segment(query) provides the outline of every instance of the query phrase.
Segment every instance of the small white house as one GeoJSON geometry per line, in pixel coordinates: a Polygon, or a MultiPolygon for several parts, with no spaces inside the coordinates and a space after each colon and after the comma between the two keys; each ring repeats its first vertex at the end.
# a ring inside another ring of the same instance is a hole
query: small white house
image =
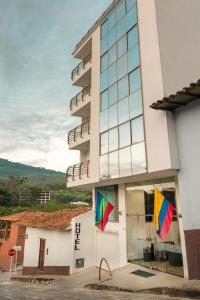
{"type": "Polygon", "coordinates": [[[86,208],[78,208],[73,210],[63,210],[51,213],[38,220],[37,219],[28,224],[26,228],[26,237],[24,253],[23,275],[29,275],[41,274],[48,275],[68,275],[75,272],[95,265],[95,237],[94,216],[94,212],[86,208]]]}

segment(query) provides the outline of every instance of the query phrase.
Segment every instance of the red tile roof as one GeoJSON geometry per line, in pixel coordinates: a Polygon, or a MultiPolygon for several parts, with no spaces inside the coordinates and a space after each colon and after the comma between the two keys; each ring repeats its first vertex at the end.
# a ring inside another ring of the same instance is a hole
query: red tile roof
{"type": "Polygon", "coordinates": [[[82,214],[89,212],[92,209],[84,208],[79,208],[75,209],[67,209],[61,210],[51,213],[43,213],[45,214],[34,218],[30,221],[27,221],[25,218],[18,222],[19,225],[28,226],[33,228],[37,228],[58,229],[65,229],[71,225],[71,222],[73,218],[82,214]]]}
{"type": "Polygon", "coordinates": [[[45,215],[50,214],[46,212],[34,211],[24,211],[26,212],[21,212],[16,214],[5,216],[0,217],[0,220],[4,221],[17,222],[22,222],[27,223],[32,221],[45,215]]]}

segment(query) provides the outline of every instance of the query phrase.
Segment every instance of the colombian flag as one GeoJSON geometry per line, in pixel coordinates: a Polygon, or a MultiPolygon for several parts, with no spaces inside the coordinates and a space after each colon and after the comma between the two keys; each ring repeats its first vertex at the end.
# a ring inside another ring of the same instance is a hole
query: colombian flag
{"type": "Polygon", "coordinates": [[[104,229],[108,221],[109,216],[114,207],[113,206],[100,192],[98,192],[96,198],[96,217],[95,224],[100,230],[104,231],[104,229]]]}
{"type": "Polygon", "coordinates": [[[156,229],[159,236],[161,240],[166,240],[167,235],[172,221],[174,210],[175,209],[173,205],[165,198],[163,194],[158,191],[159,190],[155,188],[154,193],[154,213],[153,222],[156,226],[156,229]]]}

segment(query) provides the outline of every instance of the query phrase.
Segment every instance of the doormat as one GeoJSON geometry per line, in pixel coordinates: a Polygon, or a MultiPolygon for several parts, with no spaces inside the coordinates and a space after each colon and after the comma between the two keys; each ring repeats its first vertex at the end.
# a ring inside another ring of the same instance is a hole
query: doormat
{"type": "Polygon", "coordinates": [[[137,270],[130,273],[136,275],[146,278],[151,277],[156,275],[152,273],[151,273],[141,270],[137,270]]]}

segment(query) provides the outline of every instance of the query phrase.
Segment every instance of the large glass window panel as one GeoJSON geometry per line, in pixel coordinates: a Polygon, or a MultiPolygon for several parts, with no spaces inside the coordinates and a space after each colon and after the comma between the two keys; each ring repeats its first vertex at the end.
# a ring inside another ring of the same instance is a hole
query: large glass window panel
{"type": "Polygon", "coordinates": [[[128,98],[126,98],[124,99],[119,102],[118,103],[118,122],[119,124],[124,123],[124,122],[129,120],[129,103],[128,98]]]}
{"type": "Polygon", "coordinates": [[[140,89],[135,92],[135,93],[130,95],[129,98],[130,115],[130,117],[131,119],[141,114],[142,114],[143,110],[142,103],[142,91],[140,89]]]}
{"type": "Polygon", "coordinates": [[[116,27],[117,27],[117,39],[118,39],[123,36],[126,32],[127,31],[126,28],[126,16],[124,16],[119,22],[116,27]]]}
{"type": "Polygon", "coordinates": [[[126,13],[126,10],[125,1],[122,2],[118,5],[116,9],[117,21],[121,19],[126,13]]]}
{"type": "Polygon", "coordinates": [[[108,130],[108,110],[106,110],[100,113],[100,132],[102,132],[108,130]]]}
{"type": "Polygon", "coordinates": [[[136,0],[126,0],[127,11],[131,9],[136,3],[136,0]]]}
{"type": "Polygon", "coordinates": [[[100,87],[101,91],[105,90],[108,86],[108,69],[103,72],[101,74],[100,79],[101,77],[100,87]]]}
{"type": "Polygon", "coordinates": [[[118,151],[115,151],[109,154],[109,174],[111,178],[115,178],[119,177],[119,158],[118,151]]]}
{"type": "Polygon", "coordinates": [[[103,111],[108,108],[108,90],[107,90],[101,94],[101,111],[103,111]]]}
{"type": "Polygon", "coordinates": [[[138,27],[136,26],[128,32],[128,49],[130,49],[134,46],[138,44],[138,27]]]}
{"type": "Polygon", "coordinates": [[[144,140],[144,130],[143,121],[143,117],[141,117],[143,116],[139,117],[131,121],[131,125],[132,139],[132,144],[140,142],[144,140]]]}
{"type": "Polygon", "coordinates": [[[130,127],[130,122],[126,122],[128,123],[125,123],[119,126],[119,147],[122,148],[127,146],[131,144],[131,140],[130,127]]]}
{"type": "Polygon", "coordinates": [[[107,34],[105,37],[104,35],[104,39],[103,37],[100,44],[101,44],[101,55],[105,53],[107,51],[108,47],[107,34]]]}
{"type": "Polygon", "coordinates": [[[127,52],[127,36],[125,35],[124,37],[119,40],[117,44],[118,46],[118,57],[122,56],[123,54],[127,52]]]}
{"type": "Polygon", "coordinates": [[[123,55],[125,56],[120,57],[118,61],[117,62],[117,75],[118,79],[122,77],[127,74],[127,54],[123,55]]]}
{"type": "Polygon", "coordinates": [[[117,48],[115,44],[112,48],[111,47],[108,53],[109,59],[109,65],[113,64],[116,60],[117,58],[117,48]]]}
{"type": "Polygon", "coordinates": [[[103,178],[107,178],[108,176],[108,154],[105,155],[101,156],[100,157],[100,177],[103,178]]]}
{"type": "Polygon", "coordinates": [[[131,175],[131,152],[130,147],[129,147],[119,150],[119,157],[120,173],[120,177],[127,176],[131,175]]]}
{"type": "Polygon", "coordinates": [[[114,27],[110,32],[109,30],[108,37],[108,48],[110,48],[116,41],[116,37],[117,39],[116,34],[116,28],[114,27]]]}
{"type": "Polygon", "coordinates": [[[109,131],[109,152],[113,151],[118,149],[118,127],[114,128],[110,130],[109,131]]]}
{"type": "Polygon", "coordinates": [[[102,24],[101,29],[101,38],[102,38],[107,34],[108,28],[108,21],[106,21],[102,24]]]}
{"type": "Polygon", "coordinates": [[[111,30],[115,24],[116,22],[116,13],[114,10],[110,15],[108,19],[108,30],[111,30]]]}
{"type": "Polygon", "coordinates": [[[117,102],[117,83],[113,85],[109,88],[108,92],[109,90],[108,94],[109,92],[109,106],[110,106],[115,103],[117,102]]]}
{"type": "Polygon", "coordinates": [[[109,68],[109,85],[112,85],[116,80],[117,82],[117,74],[116,67],[116,63],[112,64],[109,68]]]}
{"type": "Polygon", "coordinates": [[[133,173],[141,169],[145,169],[146,167],[146,162],[145,147],[145,143],[143,142],[141,143],[137,143],[139,144],[133,145],[131,146],[132,162],[132,169],[133,173]]]}
{"type": "Polygon", "coordinates": [[[109,108],[109,128],[115,127],[117,124],[117,104],[115,104],[109,108]]]}
{"type": "Polygon", "coordinates": [[[102,134],[101,135],[101,154],[109,153],[108,152],[108,131],[102,134]]]}
{"type": "Polygon", "coordinates": [[[131,29],[137,22],[137,10],[135,5],[128,13],[126,16],[126,21],[127,31],[131,29]]]}
{"type": "Polygon", "coordinates": [[[105,71],[108,67],[108,52],[104,54],[101,58],[101,72],[105,71]]]}
{"type": "Polygon", "coordinates": [[[129,94],[129,89],[128,76],[127,76],[123,78],[118,82],[118,98],[121,99],[125,97],[129,94]]]}
{"type": "Polygon", "coordinates": [[[131,73],[130,73],[129,77],[130,87],[130,94],[141,88],[141,83],[140,68],[137,69],[131,73]]]}
{"type": "Polygon", "coordinates": [[[128,72],[129,72],[136,68],[140,65],[140,60],[139,45],[138,45],[134,47],[128,51],[128,72]]]}

